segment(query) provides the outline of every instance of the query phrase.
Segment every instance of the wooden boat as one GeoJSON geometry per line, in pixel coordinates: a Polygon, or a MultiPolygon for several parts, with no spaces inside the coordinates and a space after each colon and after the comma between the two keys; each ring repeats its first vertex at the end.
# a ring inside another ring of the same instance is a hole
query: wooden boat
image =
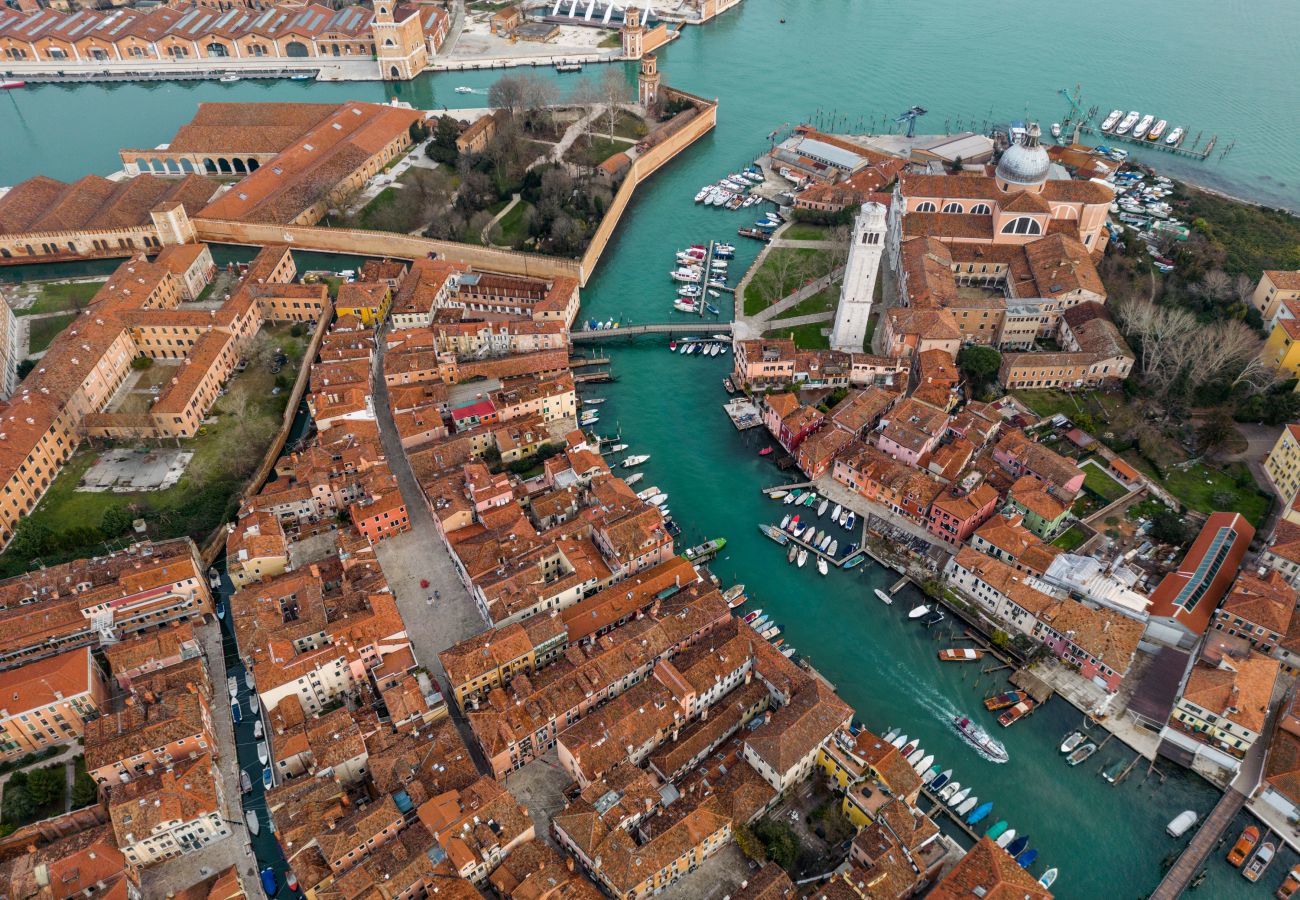
{"type": "Polygon", "coordinates": [[[1089,758],[1097,749],[1097,744],[1089,742],[1079,747],[1067,756],[1067,761],[1070,766],[1077,766],[1089,758]]]}
{"type": "Polygon", "coordinates": [[[1242,874],[1248,881],[1255,882],[1264,874],[1276,855],[1276,846],[1271,842],[1266,841],[1260,847],[1244,869],[1242,874]]]}
{"type": "Polygon", "coordinates": [[[1011,690],[1013,691],[1004,692],[985,699],[984,704],[987,710],[994,711],[1007,708],[1028,698],[1027,692],[1018,690],[1011,690]]]}
{"type": "Polygon", "coordinates": [[[260,821],[255,810],[247,810],[245,817],[249,833],[253,836],[257,836],[260,831],[260,821]]]}
{"type": "Polygon", "coordinates": [[[1033,710],[1036,705],[1032,699],[1023,701],[1008,709],[1001,714],[998,718],[999,723],[1004,727],[1008,727],[1033,710]]]}
{"type": "Polygon", "coordinates": [[[1260,835],[1258,827],[1251,825],[1245,828],[1227,855],[1227,862],[1238,869],[1242,866],[1259,840],[1260,835]]]}
{"type": "Polygon", "coordinates": [[[982,658],[984,651],[971,648],[950,648],[939,651],[938,658],[943,661],[976,661],[982,658]]]}
{"type": "Polygon", "coordinates": [[[744,589],[744,584],[738,584],[733,586],[723,593],[723,598],[728,604],[729,608],[733,609],[741,605],[745,602],[744,589]]]}
{"type": "Polygon", "coordinates": [[[1289,900],[1296,892],[1300,887],[1300,864],[1293,866],[1284,880],[1275,893],[1275,896],[1281,900],[1289,900]]]}

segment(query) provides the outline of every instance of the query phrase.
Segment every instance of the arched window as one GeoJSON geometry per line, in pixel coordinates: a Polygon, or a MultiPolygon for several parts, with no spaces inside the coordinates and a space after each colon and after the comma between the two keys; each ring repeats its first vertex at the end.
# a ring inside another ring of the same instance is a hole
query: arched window
{"type": "Polygon", "coordinates": [[[1031,217],[1018,217],[1007,222],[1001,229],[1001,234],[1032,235],[1039,235],[1043,232],[1040,225],[1036,220],[1031,217]]]}
{"type": "Polygon", "coordinates": [[[391,38],[387,38],[384,42],[384,47],[391,47],[395,46],[395,41],[391,38]]]}
{"type": "Polygon", "coordinates": [[[218,42],[213,42],[206,45],[205,50],[208,57],[226,57],[228,54],[226,46],[218,42]]]}
{"type": "Polygon", "coordinates": [[[922,201],[916,208],[915,212],[935,212],[937,209],[936,205],[930,201],[922,201]]]}
{"type": "Polygon", "coordinates": [[[400,77],[398,68],[395,65],[390,68],[390,76],[394,79],[399,79],[400,77]]]}
{"type": "Polygon", "coordinates": [[[971,214],[976,215],[991,215],[991,209],[989,205],[984,203],[977,203],[970,210],[971,214]]]}
{"type": "Polygon", "coordinates": [[[1061,205],[1053,208],[1052,213],[1054,218],[1063,219],[1077,219],[1079,216],[1078,210],[1070,206],[1061,205]]]}
{"type": "Polygon", "coordinates": [[[285,47],[287,56],[293,58],[303,58],[309,55],[306,45],[298,41],[289,41],[285,47]]]}
{"type": "Polygon", "coordinates": [[[960,203],[950,202],[943,207],[942,212],[952,214],[960,214],[964,211],[960,203]]]}

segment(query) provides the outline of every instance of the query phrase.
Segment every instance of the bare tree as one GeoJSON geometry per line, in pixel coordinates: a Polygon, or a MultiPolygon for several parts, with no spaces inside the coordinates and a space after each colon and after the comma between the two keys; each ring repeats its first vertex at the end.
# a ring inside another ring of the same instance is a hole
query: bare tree
{"type": "Polygon", "coordinates": [[[1207,271],[1200,282],[1193,286],[1193,290],[1196,294],[1214,303],[1220,302],[1228,298],[1232,289],[1231,281],[1228,275],[1220,269],[1212,269],[1207,271]]]}
{"type": "Polygon", "coordinates": [[[554,109],[559,99],[558,89],[553,82],[541,78],[531,73],[523,75],[522,108],[533,126],[544,125],[549,127],[554,117],[554,109]]]}
{"type": "Polygon", "coordinates": [[[777,249],[768,253],[760,269],[750,282],[750,286],[756,289],[767,305],[771,305],[786,297],[807,280],[808,272],[805,257],[788,249],[777,249]]]}
{"type": "Polygon", "coordinates": [[[598,85],[599,89],[600,102],[604,104],[608,123],[609,139],[613,141],[615,125],[621,106],[627,102],[629,92],[627,82],[619,68],[613,67],[606,69],[598,85]]]}
{"type": "Polygon", "coordinates": [[[513,118],[515,114],[525,103],[525,86],[522,76],[507,74],[498,79],[489,89],[488,96],[489,106],[505,111],[509,117],[513,118]]]}
{"type": "Polygon", "coordinates": [[[1255,290],[1255,284],[1246,274],[1239,274],[1233,282],[1232,288],[1232,292],[1237,301],[1245,305],[1249,305],[1255,290]]]}
{"type": "Polygon", "coordinates": [[[589,78],[584,78],[578,82],[569,95],[569,101],[579,109],[579,114],[585,121],[583,134],[590,135],[591,121],[585,118],[585,114],[601,102],[601,94],[598,85],[589,78]]]}
{"type": "Polygon", "coordinates": [[[1261,340],[1255,331],[1238,320],[1219,321],[1209,325],[1201,325],[1189,311],[1173,307],[1161,306],[1145,300],[1127,302],[1118,310],[1126,334],[1138,343],[1141,349],[1141,372],[1144,380],[1160,397],[1166,397],[1177,388],[1193,396],[1202,388],[1220,379],[1245,379],[1242,383],[1265,384],[1263,373],[1251,363],[1259,354],[1261,340]]]}

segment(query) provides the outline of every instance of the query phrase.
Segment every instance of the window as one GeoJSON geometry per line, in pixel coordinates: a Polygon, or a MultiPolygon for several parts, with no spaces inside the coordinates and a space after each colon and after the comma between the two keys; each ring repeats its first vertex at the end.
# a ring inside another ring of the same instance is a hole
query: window
{"type": "Polygon", "coordinates": [[[1038,235],[1042,233],[1041,225],[1034,218],[1022,216],[1008,221],[1001,229],[1001,234],[1032,235],[1038,235]]]}
{"type": "Polygon", "coordinates": [[[977,203],[971,208],[970,213],[974,215],[991,215],[991,209],[989,205],[984,203],[977,203]]]}
{"type": "Polygon", "coordinates": [[[937,209],[936,205],[930,201],[922,201],[916,208],[915,212],[935,212],[937,209]]]}
{"type": "Polygon", "coordinates": [[[956,214],[960,214],[964,212],[963,208],[960,203],[953,202],[945,204],[942,210],[943,213],[956,214]]]}

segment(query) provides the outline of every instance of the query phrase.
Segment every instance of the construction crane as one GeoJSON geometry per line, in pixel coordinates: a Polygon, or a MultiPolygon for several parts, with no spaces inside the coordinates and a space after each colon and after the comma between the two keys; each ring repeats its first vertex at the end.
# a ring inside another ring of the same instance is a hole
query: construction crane
{"type": "Polygon", "coordinates": [[[907,123],[907,128],[906,137],[911,138],[915,137],[915,130],[916,120],[928,112],[925,108],[918,106],[914,106],[896,118],[895,124],[907,123]]]}

